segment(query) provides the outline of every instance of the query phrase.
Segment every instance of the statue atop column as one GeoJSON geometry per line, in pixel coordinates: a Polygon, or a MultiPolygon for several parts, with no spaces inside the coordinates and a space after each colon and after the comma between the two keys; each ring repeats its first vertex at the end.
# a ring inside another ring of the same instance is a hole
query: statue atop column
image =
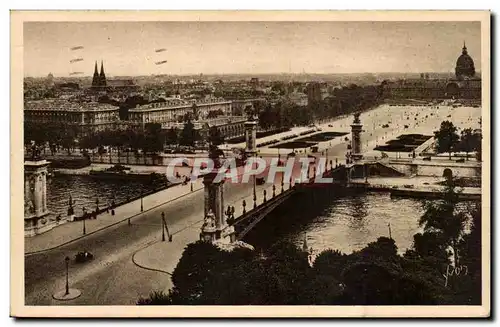
{"type": "Polygon", "coordinates": [[[258,114],[257,110],[253,105],[249,105],[245,108],[245,112],[247,117],[247,121],[253,121],[257,120],[258,114]]]}
{"type": "Polygon", "coordinates": [[[35,143],[33,142],[28,148],[28,158],[33,161],[37,161],[41,159],[41,150],[39,146],[35,143]]]}
{"type": "Polygon", "coordinates": [[[355,124],[359,124],[361,123],[360,118],[360,114],[361,113],[358,112],[354,113],[354,119],[353,123],[355,124]]]}

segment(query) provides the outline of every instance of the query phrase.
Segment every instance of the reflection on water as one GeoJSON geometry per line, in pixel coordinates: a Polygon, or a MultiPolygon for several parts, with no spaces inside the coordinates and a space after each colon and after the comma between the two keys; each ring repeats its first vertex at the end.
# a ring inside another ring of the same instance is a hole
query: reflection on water
{"type": "Polygon", "coordinates": [[[70,194],[74,202],[75,214],[79,217],[82,213],[82,208],[85,207],[87,211],[94,210],[96,206],[96,199],[98,199],[99,207],[103,207],[114,198],[116,203],[126,200],[127,196],[132,197],[141,195],[141,191],[146,192],[154,188],[151,184],[135,180],[99,180],[91,178],[87,176],[57,176],[47,180],[47,207],[55,217],[60,214],[64,218],[67,214],[70,194]]]}
{"type": "Polygon", "coordinates": [[[289,240],[301,248],[306,234],[308,246],[312,248],[313,252],[317,253],[325,249],[337,249],[345,253],[350,253],[355,250],[361,249],[369,243],[374,241],[381,236],[389,237],[389,222],[392,237],[395,241],[400,252],[404,252],[408,248],[412,246],[413,235],[421,231],[418,225],[418,220],[423,213],[423,209],[420,201],[412,199],[391,199],[389,193],[362,193],[356,195],[332,198],[326,208],[319,215],[303,218],[308,213],[300,212],[294,215],[290,213],[286,219],[278,217],[281,213],[272,214],[263,221],[246,237],[246,241],[257,247],[267,247],[281,240],[289,240]]]}
{"type": "Polygon", "coordinates": [[[420,201],[409,199],[391,199],[389,194],[370,193],[353,197],[336,199],[331,205],[327,214],[318,217],[307,226],[305,230],[308,236],[308,243],[313,249],[318,251],[328,248],[337,249],[347,253],[360,249],[381,236],[389,236],[389,223],[392,237],[402,252],[412,245],[413,235],[419,231],[418,221],[423,212],[420,201]],[[326,228],[318,228],[317,223],[321,221],[326,228]]]}

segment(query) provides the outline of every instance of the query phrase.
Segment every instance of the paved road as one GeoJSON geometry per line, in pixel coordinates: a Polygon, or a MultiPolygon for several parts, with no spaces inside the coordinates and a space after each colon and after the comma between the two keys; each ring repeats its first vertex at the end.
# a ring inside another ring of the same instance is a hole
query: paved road
{"type": "MultiPolygon", "coordinates": [[[[165,213],[167,223],[173,233],[183,228],[199,221],[203,218],[204,193],[200,191],[189,195],[179,201],[175,201],[147,212],[132,220],[131,227],[125,222],[54,250],[39,254],[25,256],[25,290],[26,304],[33,305],[66,304],[70,305],[81,304],[109,305],[114,304],[134,304],[138,297],[148,295],[151,290],[158,289],[165,289],[170,281],[170,276],[163,273],[151,272],[135,266],[131,260],[133,253],[150,243],[161,238],[161,230],[160,223],[161,212],[165,213]],[[52,294],[64,288],[65,278],[65,270],[64,257],[69,256],[72,260],[77,251],[87,250],[94,254],[96,260],[83,264],[78,264],[71,262],[69,271],[71,286],[82,290],[82,296],[74,300],[63,303],[52,299],[52,294]]],[[[225,182],[225,198],[226,204],[238,205],[242,198],[252,193],[252,183],[245,184],[225,182]]],[[[266,186],[258,186],[259,189],[266,186]]]]}
{"type": "MultiPolygon", "coordinates": [[[[25,297],[27,305],[35,305],[66,304],[119,305],[134,304],[139,296],[147,296],[152,289],[165,289],[170,284],[170,276],[164,273],[147,271],[134,265],[131,260],[132,254],[154,240],[159,239],[161,235],[160,220],[160,213],[164,211],[169,225],[174,231],[200,220],[203,216],[203,192],[196,192],[178,201],[167,204],[147,212],[133,220],[132,226],[128,226],[126,222],[89,236],[85,238],[52,251],[25,257],[25,297]],[[82,296],[74,300],[63,303],[52,299],[52,294],[64,288],[65,278],[64,258],[69,255],[72,259],[75,253],[85,249],[93,253],[96,258],[93,262],[79,265],[71,263],[69,268],[71,287],[82,289],[82,296]]],[[[367,124],[362,142],[368,141],[373,143],[376,137],[384,136],[393,129],[380,129],[381,116],[390,114],[381,110],[377,116],[372,113],[362,115],[361,119],[377,118],[379,124],[367,124]]],[[[239,184],[225,183],[225,200],[227,204],[238,200],[252,192],[252,184],[239,184]]],[[[329,158],[343,157],[346,150],[345,144],[337,144],[328,151],[329,158]]],[[[437,117],[433,117],[432,127],[439,122],[437,117]]],[[[417,108],[421,113],[428,108],[417,108]]],[[[418,129],[422,129],[425,123],[421,122],[418,129]]]]}

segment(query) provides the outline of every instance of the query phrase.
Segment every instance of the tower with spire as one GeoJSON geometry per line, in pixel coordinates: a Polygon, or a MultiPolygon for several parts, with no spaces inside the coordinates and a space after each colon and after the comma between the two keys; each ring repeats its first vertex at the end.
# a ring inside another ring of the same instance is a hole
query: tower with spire
{"type": "Polygon", "coordinates": [[[92,82],[92,86],[93,88],[98,87],[100,83],[98,70],[97,61],[95,63],[95,67],[92,82]]]}
{"type": "Polygon", "coordinates": [[[105,88],[107,84],[103,65],[103,61],[101,61],[101,67],[100,72],[99,74],[97,62],[96,60],[95,64],[93,77],[92,82],[92,88],[98,88],[96,89],[105,88]]]}
{"type": "Polygon", "coordinates": [[[99,77],[100,85],[101,87],[105,87],[106,85],[106,77],[104,71],[103,62],[101,59],[101,67],[99,77]]]}

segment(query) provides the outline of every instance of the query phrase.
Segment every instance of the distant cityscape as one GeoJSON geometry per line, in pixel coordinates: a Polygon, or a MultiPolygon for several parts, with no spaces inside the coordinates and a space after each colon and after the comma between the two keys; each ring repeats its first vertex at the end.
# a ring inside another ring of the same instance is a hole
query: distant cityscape
{"type": "Polygon", "coordinates": [[[159,76],[116,78],[106,78],[105,65],[101,60],[99,72],[96,60],[92,80],[88,78],[54,78],[51,73],[45,78],[24,78],[25,123],[36,122],[53,123],[62,122],[78,127],[80,133],[97,132],[112,129],[124,129],[138,126],[144,128],[145,124],[152,123],[161,124],[161,129],[177,128],[189,118],[200,123],[198,129],[205,124],[217,126],[222,130],[227,138],[240,136],[243,132],[241,123],[238,128],[224,129],[220,118],[228,116],[228,123],[234,125],[238,118],[243,116],[245,109],[257,103],[268,103],[274,106],[279,102],[313,111],[315,106],[327,106],[331,116],[339,113],[332,113],[332,108],[341,101],[341,94],[346,88],[376,86],[382,97],[391,99],[404,98],[422,98],[426,99],[459,98],[479,101],[481,94],[481,80],[464,43],[461,55],[458,60],[454,75],[425,73],[417,74],[388,74],[384,75],[366,74],[318,76],[319,80],[307,81],[309,75],[287,75],[292,80],[288,81],[286,75],[261,77],[235,76],[231,79],[227,76],[196,76],[179,78],[171,76],[159,76]],[[187,117],[195,111],[197,117],[187,117]]]}
{"type": "Polygon", "coordinates": [[[322,74],[194,75],[107,76],[106,60],[96,59],[80,77],[24,77],[25,213],[25,299],[29,305],[91,304],[188,305],[224,304],[253,305],[325,304],[346,305],[389,305],[481,304],[481,194],[482,144],[481,109],[482,81],[466,43],[457,45],[457,60],[449,63],[453,73],[322,74]],[[266,167],[249,181],[241,181],[257,157],[266,167]],[[234,162],[236,182],[225,169],[234,162]],[[328,185],[316,186],[318,178],[332,178],[328,185]],[[307,159],[306,170],[294,159],[307,159]],[[221,168],[223,180],[215,178],[221,168]],[[173,174],[178,182],[166,178],[173,174]]]}

